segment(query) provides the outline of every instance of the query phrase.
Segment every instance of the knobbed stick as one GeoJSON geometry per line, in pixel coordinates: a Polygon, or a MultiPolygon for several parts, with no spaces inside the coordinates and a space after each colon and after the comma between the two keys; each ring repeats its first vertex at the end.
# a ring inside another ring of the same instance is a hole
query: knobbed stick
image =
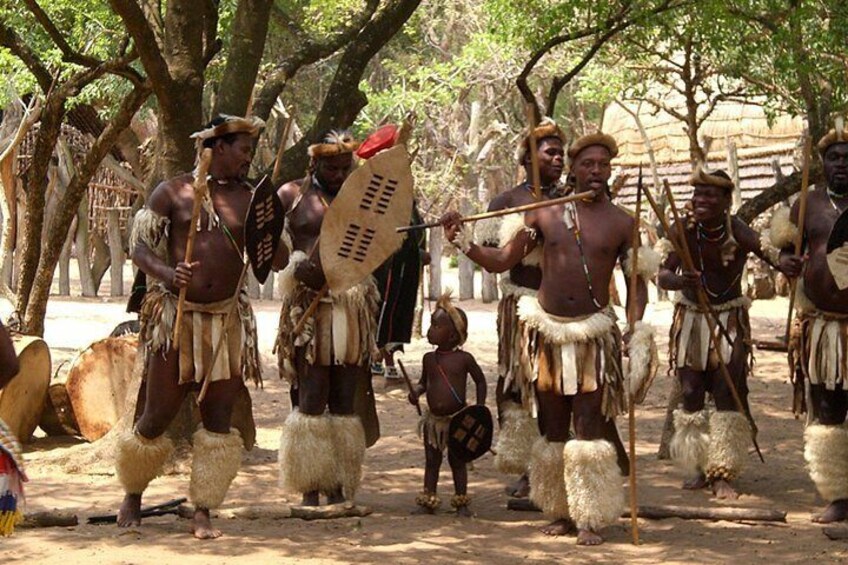
{"type": "Polygon", "coordinates": [[[533,188],[533,193],[537,201],[541,200],[542,196],[541,191],[541,181],[540,174],[537,151],[537,141],[534,135],[534,130],[536,125],[535,118],[535,110],[532,104],[526,104],[526,110],[529,129],[528,140],[528,147],[531,163],[531,177],[533,188]]]}
{"type": "MultiPolygon", "coordinates": [[[[201,154],[194,182],[194,199],[191,219],[184,258],[184,263],[191,263],[192,259],[195,238],[198,230],[203,200],[208,193],[207,178],[209,167],[211,163],[212,153],[212,148],[205,148],[201,154]]],[[[180,344],[181,326],[187,287],[183,287],[180,289],[173,333],[173,349],[178,351],[180,344]]]]}
{"type": "MultiPolygon", "coordinates": [[[[595,197],[595,191],[586,191],[550,200],[544,200],[524,205],[476,214],[459,218],[458,221],[462,223],[471,222],[517,213],[521,213],[545,207],[558,205],[580,200],[589,200],[595,197]]],[[[428,223],[407,226],[396,228],[397,233],[401,233],[421,229],[426,229],[441,226],[442,220],[428,223]]]]}
{"type": "MultiPolygon", "coordinates": [[[[721,351],[719,338],[717,334],[717,327],[721,327],[718,317],[709,302],[703,287],[699,286],[696,293],[700,307],[705,316],[709,330],[710,341],[716,355],[719,371],[729,390],[739,413],[745,415],[752,427],[753,433],[754,425],[751,415],[745,409],[734,382],[725,364],[721,351]]],[[[691,272],[695,271],[694,262],[686,244],[685,229],[678,212],[674,197],[669,185],[665,183],[666,196],[678,231],[677,235],[680,247],[678,253],[682,252],[681,259],[684,263],[684,267],[691,272]]],[[[755,436],[752,432],[751,437],[752,443],[761,461],[765,462],[755,436]]],[[[672,235],[664,216],[658,213],[666,233],[672,235]]],[[[644,191],[647,198],[652,202],[649,189],[645,186],[644,191]]],[[[732,341],[725,335],[732,347],[732,341]]]]}
{"type": "MultiPolygon", "coordinates": [[[[630,262],[630,269],[628,301],[628,322],[631,333],[637,321],[637,312],[638,304],[636,298],[638,291],[638,253],[641,241],[640,235],[641,199],[643,184],[642,170],[640,166],[636,198],[631,246],[632,254],[630,262]]],[[[632,390],[632,383],[630,383],[629,398],[629,449],[630,461],[629,478],[630,512],[632,539],[634,545],[639,545],[639,537],[637,513],[638,505],[636,474],[636,459],[635,446],[636,442],[635,419],[635,397],[632,390]]],[[[634,369],[630,366],[631,378],[634,369]]]]}
{"type": "MultiPolygon", "coordinates": [[[[801,254],[803,243],[807,202],[807,198],[809,190],[809,176],[811,149],[811,138],[807,133],[804,148],[804,160],[802,178],[801,193],[799,199],[798,230],[794,243],[794,253],[797,257],[801,254]]],[[[794,315],[795,300],[795,296],[797,284],[797,278],[791,278],[790,283],[789,304],[787,320],[785,332],[785,343],[788,344],[794,315]]]]}
{"type": "Polygon", "coordinates": [[[660,520],[670,518],[676,518],[690,520],[739,521],[786,522],[787,512],[778,510],[731,507],[706,507],[708,508],[668,505],[659,505],[655,506],[639,506],[639,516],[648,519],[660,520]]]}
{"type": "MultiPolygon", "coordinates": [[[[414,389],[411,380],[408,375],[402,362],[398,358],[397,362],[410,393],[412,393],[414,389]]],[[[415,406],[420,417],[422,415],[422,411],[420,405],[420,403],[416,401],[415,406]]]]}

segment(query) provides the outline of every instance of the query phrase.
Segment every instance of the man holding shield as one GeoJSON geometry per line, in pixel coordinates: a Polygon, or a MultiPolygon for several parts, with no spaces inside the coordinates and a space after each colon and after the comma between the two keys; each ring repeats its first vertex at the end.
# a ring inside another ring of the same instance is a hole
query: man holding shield
{"type": "Polygon", "coordinates": [[[354,167],[354,152],[359,145],[347,132],[330,131],[319,142],[309,147],[310,167],[306,178],[287,183],[280,187],[278,194],[286,213],[286,221],[274,268],[282,269],[281,286],[283,302],[276,346],[280,373],[291,385],[294,408],[283,425],[279,455],[281,485],[287,490],[302,494],[302,505],[317,506],[322,493],[330,504],[352,500],[360,481],[366,445],[372,445],[379,433],[370,385],[370,360],[376,352],[376,317],[380,297],[373,276],[340,294],[323,292],[327,279],[318,251],[319,239],[325,214],[354,167]],[[318,308],[301,324],[310,304],[320,295],[318,308]],[[359,416],[364,414],[369,416],[364,423],[359,416]],[[295,334],[298,324],[303,329],[295,334]]]}
{"type": "Polygon", "coordinates": [[[127,493],[116,518],[121,528],[140,524],[141,497],[149,482],[159,475],[174,446],[165,433],[189,391],[203,383],[205,393],[199,405],[202,425],[194,435],[190,495],[194,508],[193,531],[196,538],[206,539],[221,536],[221,532],[211,526],[209,510],[219,507],[241,464],[242,437],[229,427],[233,404],[244,378],[260,382],[255,320],[243,288],[238,285],[243,271],[244,224],[253,189],[245,180],[252,159],[254,139],[264,125],[261,120],[219,115],[203,130],[194,134],[200,154],[210,156],[208,163],[201,159],[197,171],[163,182],[153,191],[146,205],[135,217],[130,243],[134,263],[154,281],[149,284],[141,306],[140,343],[146,356],[146,397],[135,428],[118,436],[115,452],[116,475],[127,493]],[[178,296],[181,290],[185,290],[184,315],[178,316],[178,296]],[[187,243],[194,231],[193,257],[187,262],[187,243]],[[221,350],[213,364],[213,349],[222,342],[221,350]],[[196,201],[203,205],[198,217],[193,212],[196,201]],[[173,338],[177,324],[180,329],[178,343],[173,338]]]}
{"type": "Polygon", "coordinates": [[[845,268],[846,230],[840,228],[848,205],[848,132],[839,119],[835,127],[818,142],[827,187],[819,187],[808,194],[803,222],[803,238],[806,243],[806,253],[803,258],[796,255],[793,246],[800,222],[800,199],[791,209],[775,212],[770,231],[771,243],[780,250],[780,269],[792,276],[804,275],[798,281],[796,296],[799,319],[790,342],[790,361],[796,379],[806,380],[811,412],[805,434],[805,457],[811,477],[823,499],[829,503],[825,511],[812,519],[817,522],[826,523],[848,519],[848,430],[845,425],[848,408],[848,376],[845,369],[848,356],[845,345],[848,334],[848,274],[845,268]]]}
{"type": "MultiPolygon", "coordinates": [[[[490,271],[501,272],[511,268],[538,246],[542,246],[542,269],[538,296],[520,298],[518,305],[519,328],[522,333],[525,379],[533,385],[533,403],[538,411],[539,426],[545,441],[531,463],[531,492],[542,507],[555,508],[576,525],[579,545],[602,544],[600,529],[617,520],[625,504],[615,446],[604,437],[605,422],[626,409],[627,396],[620,358],[621,338],[609,301],[609,282],[620,259],[628,270],[634,219],[610,202],[607,192],[612,160],[617,154],[617,145],[612,137],[599,133],[579,138],[568,150],[577,192],[592,192],[590,200],[541,208],[526,214],[522,230],[503,247],[496,249],[475,245],[466,232],[460,233],[459,217],[453,212],[444,218],[446,234],[468,257],[490,271]],[[567,442],[573,416],[576,438],[567,442]]],[[[647,298],[645,282],[657,265],[649,265],[648,253],[639,252],[639,264],[634,266],[642,276],[635,295],[627,298],[637,301],[637,319],[641,319],[647,298]]]]}

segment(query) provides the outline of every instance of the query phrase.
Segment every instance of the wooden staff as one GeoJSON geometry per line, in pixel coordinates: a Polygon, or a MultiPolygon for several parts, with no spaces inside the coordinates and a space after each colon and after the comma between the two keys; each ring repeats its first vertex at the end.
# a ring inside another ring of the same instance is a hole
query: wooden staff
{"type": "MultiPolygon", "coordinates": [[[[212,157],[212,148],[204,148],[199,161],[193,187],[194,199],[191,219],[184,258],[184,262],[190,264],[192,260],[193,250],[196,234],[198,230],[203,200],[208,194],[207,177],[212,157]]],[[[178,351],[180,344],[181,327],[187,286],[180,289],[173,333],[173,349],[178,351]]]]}
{"type": "MultiPolygon", "coordinates": [[[[632,253],[630,261],[630,267],[628,303],[628,320],[630,331],[632,332],[638,319],[637,309],[639,304],[636,299],[638,292],[638,253],[641,241],[640,231],[641,198],[643,186],[642,169],[640,165],[637,187],[632,238],[632,253]]],[[[636,475],[636,463],[635,396],[632,391],[632,383],[630,383],[629,400],[629,447],[630,461],[629,470],[630,512],[632,539],[634,545],[639,545],[638,516],[638,505],[636,475]]],[[[631,378],[634,369],[630,366],[631,378]]]]}
{"type": "MultiPolygon", "coordinates": [[[[721,352],[717,329],[720,324],[717,316],[709,302],[703,287],[699,286],[696,293],[701,311],[705,315],[709,330],[710,342],[715,351],[720,372],[731,394],[737,409],[740,413],[746,416],[753,429],[754,425],[750,413],[745,409],[735,385],[725,365],[721,352]]],[[[680,219],[674,198],[669,185],[665,183],[666,196],[678,229],[677,238],[679,243],[674,245],[674,238],[671,239],[676,252],[684,263],[684,268],[691,272],[695,271],[694,262],[686,244],[685,227],[680,219]]],[[[673,236],[667,221],[652,196],[648,187],[643,187],[644,194],[660,220],[666,233],[673,236]]],[[[752,432],[751,437],[752,443],[761,461],[765,462],[757,441],[752,432]]]]}
{"type": "MultiPolygon", "coordinates": [[[[398,359],[396,361],[400,369],[409,391],[411,395],[414,391],[413,385],[404,367],[402,362],[398,359]]],[[[420,417],[422,415],[422,411],[420,406],[420,402],[416,401],[415,406],[420,417]]]]}
{"type": "MultiPolygon", "coordinates": [[[[479,221],[485,219],[517,213],[521,213],[545,207],[558,205],[580,200],[589,200],[595,198],[596,192],[590,190],[554,199],[539,201],[524,205],[476,214],[459,218],[458,221],[462,223],[479,221]]],[[[419,229],[427,229],[442,226],[441,220],[433,222],[396,228],[396,232],[401,233],[419,229]]]]}
{"type": "MultiPolygon", "coordinates": [[[[809,190],[809,176],[811,149],[811,137],[805,134],[804,157],[801,191],[799,202],[798,227],[798,232],[795,238],[794,247],[794,254],[799,257],[802,251],[807,202],[807,198],[809,190]]],[[[788,345],[790,336],[792,322],[794,317],[795,296],[797,283],[797,278],[792,278],[790,282],[789,305],[784,342],[788,345]]]]}
{"type": "Polygon", "coordinates": [[[540,174],[537,151],[537,143],[534,134],[534,130],[536,126],[535,113],[534,105],[528,103],[526,106],[527,118],[529,128],[528,139],[528,150],[530,155],[531,165],[531,178],[534,196],[537,201],[541,200],[542,196],[541,191],[541,183],[540,174]]]}
{"type": "Polygon", "coordinates": [[[211,363],[206,370],[201,389],[197,397],[197,404],[199,405],[205,397],[209,385],[212,372],[228,335],[228,330],[233,315],[237,314],[239,303],[239,298],[250,263],[249,259],[244,264],[236,287],[236,291],[229,309],[225,317],[221,334],[217,342],[214,346],[211,363]]]}

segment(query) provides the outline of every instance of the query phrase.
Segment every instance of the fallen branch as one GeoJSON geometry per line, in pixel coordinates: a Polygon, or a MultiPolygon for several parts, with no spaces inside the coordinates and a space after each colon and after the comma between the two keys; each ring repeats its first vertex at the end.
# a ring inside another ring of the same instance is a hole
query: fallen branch
{"type": "Polygon", "coordinates": [[[78,518],[76,514],[55,510],[51,511],[44,511],[25,514],[23,521],[16,528],[27,529],[55,527],[70,527],[78,525],[78,518]]]}
{"type": "MultiPolygon", "coordinates": [[[[690,520],[736,521],[786,522],[786,512],[777,510],[730,507],[718,507],[710,508],[664,505],[655,506],[638,506],[638,517],[646,519],[659,520],[671,518],[690,520]]],[[[507,504],[508,510],[519,511],[542,512],[530,499],[510,499],[507,504]]],[[[621,518],[630,518],[630,510],[622,512],[621,518]]],[[[844,529],[844,538],[838,539],[848,539],[848,529],[844,529]]]]}

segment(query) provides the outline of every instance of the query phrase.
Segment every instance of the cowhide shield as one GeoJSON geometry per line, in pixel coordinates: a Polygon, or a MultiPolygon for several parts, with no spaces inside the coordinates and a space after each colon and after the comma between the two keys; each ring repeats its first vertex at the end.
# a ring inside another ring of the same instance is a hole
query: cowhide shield
{"type": "Polygon", "coordinates": [[[284,226],[285,215],[282,204],[269,177],[265,176],[255,187],[245,225],[245,246],[254,273],[260,284],[265,282],[271,270],[273,258],[278,247],[284,226]]]}
{"type": "Polygon", "coordinates": [[[841,291],[848,287],[848,215],[844,211],[834,224],[828,239],[826,250],[827,254],[827,264],[837,286],[841,291]]]}
{"type": "Polygon", "coordinates": [[[449,425],[448,438],[448,448],[454,456],[464,462],[470,462],[480,457],[490,450],[493,436],[493,421],[490,410],[485,406],[479,405],[472,405],[466,407],[453,416],[449,425]]]}
{"type": "Polygon", "coordinates": [[[350,174],[325,214],[322,223],[319,244],[321,262],[330,291],[342,292],[360,283],[401,247],[405,234],[397,234],[395,228],[408,225],[411,217],[413,200],[413,183],[410,158],[404,145],[400,145],[378,153],[350,174]]]}

